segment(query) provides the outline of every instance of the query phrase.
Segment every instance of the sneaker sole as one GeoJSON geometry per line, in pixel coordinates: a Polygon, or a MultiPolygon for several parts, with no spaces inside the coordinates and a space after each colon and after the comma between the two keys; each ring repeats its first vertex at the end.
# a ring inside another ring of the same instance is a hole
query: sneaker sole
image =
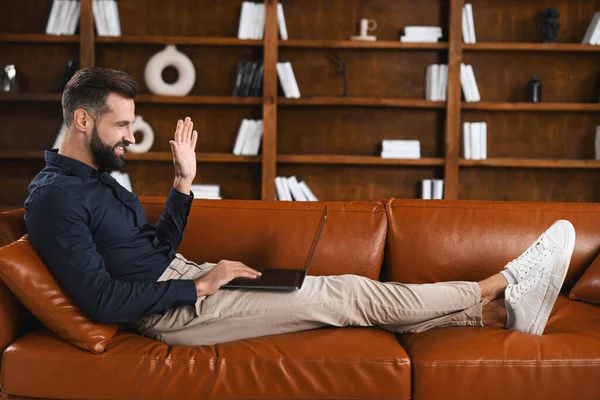
{"type": "Polygon", "coordinates": [[[536,335],[542,335],[551,311],[563,285],[574,249],[575,239],[575,231],[573,225],[568,222],[563,222],[569,232],[567,245],[566,249],[562,252],[558,265],[552,277],[552,280],[544,296],[540,311],[537,316],[531,328],[529,333],[536,335]]]}

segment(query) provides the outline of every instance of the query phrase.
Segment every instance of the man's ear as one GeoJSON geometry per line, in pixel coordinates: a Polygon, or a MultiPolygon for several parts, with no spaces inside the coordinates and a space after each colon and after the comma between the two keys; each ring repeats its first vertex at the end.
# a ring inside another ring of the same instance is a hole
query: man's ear
{"type": "Polygon", "coordinates": [[[86,128],[88,128],[92,122],[91,118],[87,112],[83,109],[78,109],[74,111],[74,116],[73,124],[76,129],[82,131],[86,131],[86,128]]]}

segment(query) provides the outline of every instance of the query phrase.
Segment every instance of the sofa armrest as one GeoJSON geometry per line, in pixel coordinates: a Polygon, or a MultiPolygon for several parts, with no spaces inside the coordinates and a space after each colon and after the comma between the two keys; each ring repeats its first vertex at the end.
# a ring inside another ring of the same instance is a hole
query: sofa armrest
{"type": "Polygon", "coordinates": [[[14,295],[2,281],[0,281],[0,359],[1,361],[3,350],[23,333],[32,329],[39,324],[36,319],[14,295]]]}

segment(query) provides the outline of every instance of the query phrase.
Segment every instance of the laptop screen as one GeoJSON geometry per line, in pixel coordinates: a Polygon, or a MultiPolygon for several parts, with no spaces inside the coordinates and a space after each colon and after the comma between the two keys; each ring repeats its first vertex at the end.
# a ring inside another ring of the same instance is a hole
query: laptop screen
{"type": "Polygon", "coordinates": [[[327,215],[328,210],[327,206],[325,206],[321,216],[321,218],[318,226],[306,260],[304,269],[306,275],[317,246],[327,215]]]}

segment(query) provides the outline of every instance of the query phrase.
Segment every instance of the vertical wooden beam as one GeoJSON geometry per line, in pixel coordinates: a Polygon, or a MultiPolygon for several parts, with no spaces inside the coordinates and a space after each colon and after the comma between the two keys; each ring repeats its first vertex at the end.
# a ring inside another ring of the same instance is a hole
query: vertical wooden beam
{"type": "Polygon", "coordinates": [[[265,0],[266,15],[265,18],[264,51],[263,110],[263,133],[262,156],[262,200],[275,200],[275,190],[274,181],[276,174],[277,142],[277,81],[276,64],[278,57],[278,37],[277,14],[277,6],[278,0],[265,0]]]}
{"type": "Polygon", "coordinates": [[[92,0],[80,0],[81,5],[80,22],[80,64],[81,68],[91,67],[95,65],[95,48],[94,27],[92,5],[92,0]]]}
{"type": "Polygon", "coordinates": [[[448,87],[446,113],[445,152],[445,160],[444,175],[445,183],[444,198],[452,200],[458,199],[459,183],[459,165],[458,167],[461,124],[461,96],[460,73],[460,65],[462,61],[462,9],[464,4],[464,0],[450,0],[449,5],[449,20],[448,87]]]}

